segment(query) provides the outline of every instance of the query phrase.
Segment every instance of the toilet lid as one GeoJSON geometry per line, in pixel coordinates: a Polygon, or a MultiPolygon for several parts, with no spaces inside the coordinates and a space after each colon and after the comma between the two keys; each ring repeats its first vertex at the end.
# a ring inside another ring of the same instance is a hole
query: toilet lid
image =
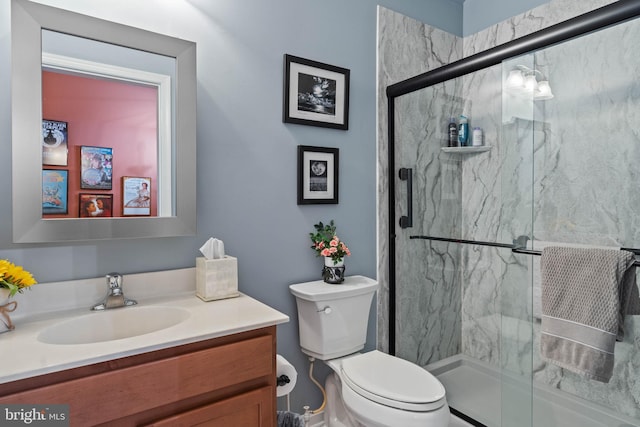
{"type": "Polygon", "coordinates": [[[351,388],[359,394],[369,399],[382,404],[400,409],[424,412],[437,409],[445,404],[445,390],[441,383],[431,374],[424,369],[408,361],[375,350],[342,360],[343,381],[351,388]]]}

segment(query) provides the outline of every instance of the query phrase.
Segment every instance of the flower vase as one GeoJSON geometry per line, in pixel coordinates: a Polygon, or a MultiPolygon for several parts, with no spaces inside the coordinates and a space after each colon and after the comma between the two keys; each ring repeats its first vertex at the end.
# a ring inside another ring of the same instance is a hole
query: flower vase
{"type": "Polygon", "coordinates": [[[0,288],[0,333],[7,332],[13,330],[15,327],[10,318],[9,313],[13,312],[17,307],[17,301],[10,301],[10,290],[6,288],[0,288]]]}
{"type": "Polygon", "coordinates": [[[344,280],[344,274],[345,268],[344,263],[344,259],[341,259],[335,262],[331,257],[324,257],[323,279],[325,283],[334,284],[341,284],[344,280]]]}

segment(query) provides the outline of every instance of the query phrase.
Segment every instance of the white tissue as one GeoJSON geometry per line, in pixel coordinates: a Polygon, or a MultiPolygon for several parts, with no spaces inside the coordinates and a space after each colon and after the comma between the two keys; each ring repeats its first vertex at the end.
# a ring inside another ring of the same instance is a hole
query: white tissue
{"type": "Polygon", "coordinates": [[[200,249],[200,251],[206,259],[221,259],[225,257],[224,245],[223,241],[216,238],[209,238],[205,243],[200,249]]]}
{"type": "Polygon", "coordinates": [[[289,362],[281,355],[277,354],[276,357],[276,374],[278,378],[282,375],[285,375],[289,378],[289,382],[281,386],[277,386],[277,396],[279,397],[287,395],[291,393],[296,384],[297,378],[297,372],[294,366],[289,362]]]}

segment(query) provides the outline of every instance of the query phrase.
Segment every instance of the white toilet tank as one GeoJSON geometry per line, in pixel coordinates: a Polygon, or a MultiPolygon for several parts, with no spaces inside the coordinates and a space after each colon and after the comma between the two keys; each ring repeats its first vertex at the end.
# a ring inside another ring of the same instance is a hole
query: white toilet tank
{"type": "Polygon", "coordinates": [[[323,360],[333,359],[357,352],[363,348],[365,343],[371,302],[378,286],[376,281],[363,276],[348,276],[341,285],[329,284],[322,281],[316,281],[290,285],[290,291],[296,298],[298,313],[300,344],[303,352],[318,359],[323,360]]]}

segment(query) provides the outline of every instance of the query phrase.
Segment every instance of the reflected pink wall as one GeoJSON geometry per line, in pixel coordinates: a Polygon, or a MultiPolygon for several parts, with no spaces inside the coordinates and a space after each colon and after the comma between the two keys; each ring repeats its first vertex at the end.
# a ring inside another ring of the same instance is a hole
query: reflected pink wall
{"type": "Polygon", "coordinates": [[[68,214],[54,216],[69,217],[79,217],[79,193],[113,194],[113,216],[122,216],[122,176],[151,177],[151,216],[157,216],[157,88],[44,71],[42,75],[43,109],[43,119],[68,122],[68,166],[42,166],[47,169],[65,169],[69,170],[68,201],[68,214]],[[112,190],[80,189],[80,148],[81,145],[113,148],[112,190]]]}

